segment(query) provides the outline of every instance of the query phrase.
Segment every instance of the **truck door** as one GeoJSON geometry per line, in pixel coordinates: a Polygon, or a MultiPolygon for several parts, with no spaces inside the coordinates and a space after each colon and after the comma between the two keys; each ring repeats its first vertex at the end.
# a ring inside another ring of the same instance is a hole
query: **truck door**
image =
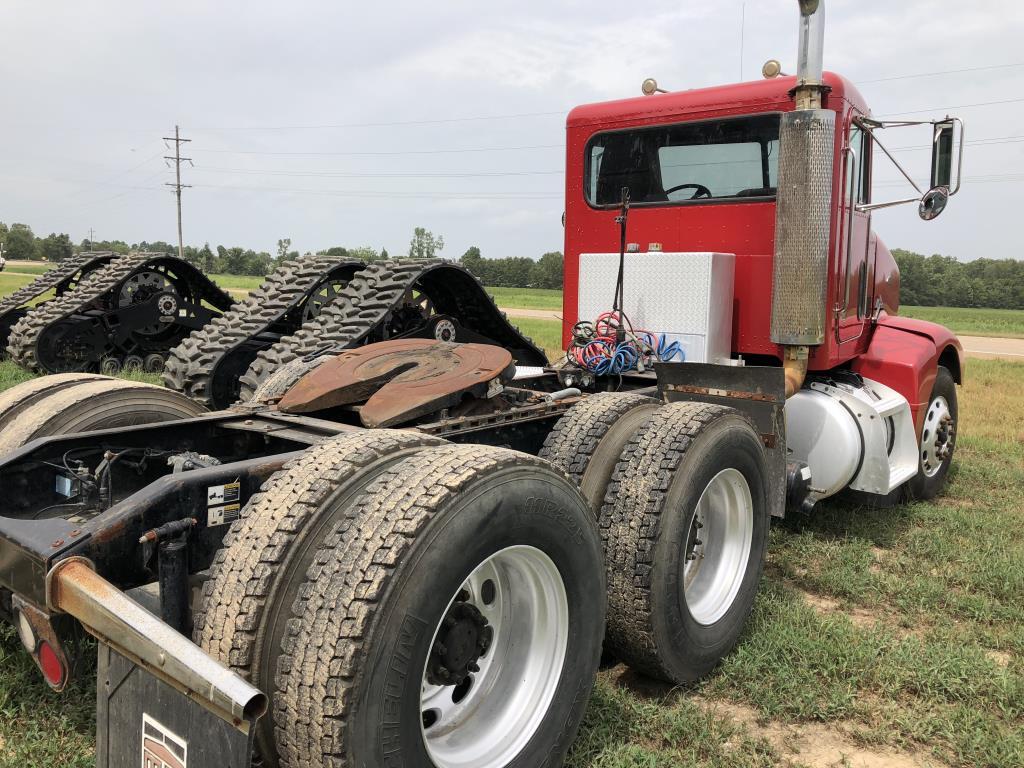
{"type": "Polygon", "coordinates": [[[870,310],[871,274],[873,267],[871,263],[870,212],[857,211],[857,205],[868,202],[870,187],[870,161],[871,139],[853,120],[855,113],[851,110],[844,126],[844,154],[842,191],[842,234],[838,246],[840,250],[837,303],[837,331],[840,344],[853,343],[861,335],[870,310]]]}

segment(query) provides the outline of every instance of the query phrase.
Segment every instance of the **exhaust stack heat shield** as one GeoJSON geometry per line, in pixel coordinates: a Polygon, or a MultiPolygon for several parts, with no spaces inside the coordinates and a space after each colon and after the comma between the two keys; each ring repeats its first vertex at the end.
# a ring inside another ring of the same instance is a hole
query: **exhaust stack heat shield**
{"type": "Polygon", "coordinates": [[[832,197],[832,173],[835,133],[835,112],[821,108],[784,113],[781,118],[772,296],[771,337],[773,342],[785,345],[817,345],[823,342],[825,329],[828,256],[832,197]]]}

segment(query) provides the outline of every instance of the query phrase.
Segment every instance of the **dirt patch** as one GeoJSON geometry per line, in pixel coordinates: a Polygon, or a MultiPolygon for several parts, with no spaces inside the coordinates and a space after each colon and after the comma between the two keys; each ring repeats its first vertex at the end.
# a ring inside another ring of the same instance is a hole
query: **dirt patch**
{"type": "Polygon", "coordinates": [[[778,754],[784,766],[805,766],[809,768],[944,768],[946,764],[921,752],[902,752],[881,748],[868,748],[857,744],[851,728],[840,723],[826,724],[788,724],[763,720],[755,709],[740,704],[694,697],[693,702],[718,715],[725,715],[742,726],[751,736],[766,740],[778,754]]]}
{"type": "Polygon", "coordinates": [[[986,650],[985,652],[986,656],[1000,667],[1005,668],[1009,666],[1013,656],[1007,652],[995,650],[986,650]]]}
{"type": "Polygon", "coordinates": [[[791,585],[800,592],[806,602],[820,614],[831,614],[840,613],[846,616],[857,626],[861,628],[871,628],[880,623],[886,623],[883,615],[862,607],[844,608],[838,600],[830,597],[809,592],[791,585]]]}

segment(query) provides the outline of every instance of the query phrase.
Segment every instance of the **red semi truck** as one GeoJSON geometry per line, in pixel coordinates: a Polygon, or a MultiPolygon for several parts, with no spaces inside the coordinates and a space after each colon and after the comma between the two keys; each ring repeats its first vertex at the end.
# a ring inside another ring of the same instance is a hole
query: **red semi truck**
{"type": "Polygon", "coordinates": [[[821,70],[824,0],[801,0],[797,74],[725,87],[652,95],[577,108],[568,117],[565,222],[565,359],[555,364],[505,320],[477,282],[457,264],[411,261],[334,265],[323,259],[284,264],[258,293],[185,342],[169,381],[183,391],[80,372],[37,378],[0,394],[0,618],[10,621],[50,687],[62,691],[97,638],[97,765],[101,767],[244,768],[256,755],[261,766],[528,768],[561,765],[582,719],[603,650],[643,673],[680,685],[707,675],[738,642],[759,587],[771,519],[846,490],[878,502],[940,493],[953,458],[962,353],[955,336],[941,326],[898,318],[898,269],[870,224],[872,209],[908,201],[932,219],[957,190],[963,127],[951,117],[928,123],[934,143],[930,185],[905,201],[873,201],[870,180],[890,124],[875,120],[850,82],[821,70]],[[242,373],[253,385],[246,403],[229,404],[242,373]],[[330,296],[307,315],[300,302],[325,285],[330,296]]]}

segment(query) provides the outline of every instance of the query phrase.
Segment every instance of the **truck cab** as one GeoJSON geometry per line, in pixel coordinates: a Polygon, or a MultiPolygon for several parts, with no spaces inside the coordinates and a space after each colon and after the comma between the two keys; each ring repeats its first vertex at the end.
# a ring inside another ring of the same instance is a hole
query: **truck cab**
{"type": "MultiPolygon", "coordinates": [[[[804,61],[796,76],[779,76],[767,68],[764,80],[673,92],[645,86],[643,96],[576,107],[568,116],[566,142],[564,342],[571,345],[574,327],[594,305],[588,274],[614,241],[628,189],[628,230],[624,245],[624,309],[635,324],[679,340],[700,339],[704,345],[687,356],[700,362],[794,367],[788,411],[791,453],[806,463],[833,437],[801,425],[800,404],[821,382],[840,377],[877,383],[903,400],[918,454],[934,433],[925,427],[940,368],[958,385],[963,377],[962,349],[953,332],[939,325],[899,317],[899,270],[888,248],[872,227],[872,210],[889,205],[872,199],[873,164],[886,160],[878,133],[890,125],[873,119],[864,97],[849,80],[804,61]],[[693,266],[695,254],[726,254],[732,265],[727,290],[693,266]],[[688,320],[686,306],[709,304],[688,320]],[[789,148],[789,179],[779,162],[789,148]],[[719,349],[715,361],[705,357],[719,349]]],[[[939,195],[942,207],[952,185],[949,169],[935,173],[942,160],[933,159],[933,188],[919,200],[922,217],[932,216],[928,195],[939,195]]],[[[801,34],[801,51],[820,49],[815,17],[824,14],[823,3],[816,6],[801,34]]],[[[936,140],[949,158],[952,139],[947,120],[934,123],[936,140]]],[[[870,493],[886,495],[895,490],[889,482],[860,484],[870,493]]],[[[890,426],[884,451],[891,464],[899,430],[890,426]]],[[[910,467],[891,473],[893,482],[914,473],[910,467]]],[[[892,426],[900,419],[891,413],[882,419],[892,426]]],[[[899,462],[912,463],[909,446],[899,462]]],[[[850,462],[864,458],[851,447],[850,462]]],[[[879,389],[870,397],[888,399],[879,389]]]]}

